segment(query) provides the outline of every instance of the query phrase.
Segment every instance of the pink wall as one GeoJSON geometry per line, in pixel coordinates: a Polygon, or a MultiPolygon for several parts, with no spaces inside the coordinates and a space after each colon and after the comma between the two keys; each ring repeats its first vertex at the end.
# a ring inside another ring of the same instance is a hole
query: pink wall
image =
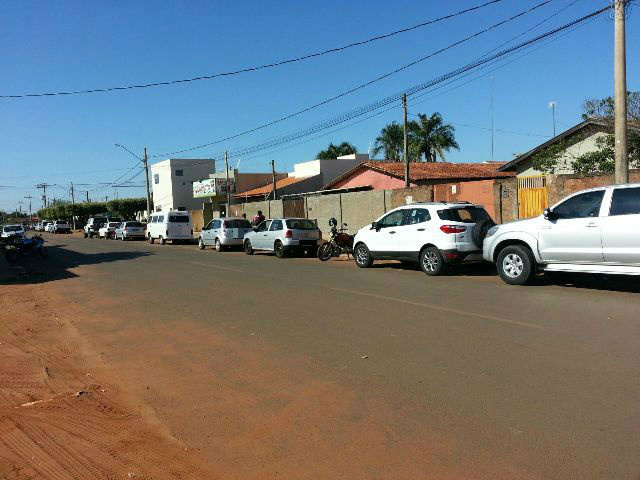
{"type": "Polygon", "coordinates": [[[494,191],[493,186],[495,180],[475,180],[477,181],[458,182],[438,185],[434,185],[434,201],[468,201],[477,204],[483,205],[492,218],[496,218],[494,191]],[[452,193],[452,186],[455,186],[456,193],[452,193]]]}
{"type": "MultiPolygon", "coordinates": [[[[393,189],[404,188],[404,180],[399,179],[371,170],[366,170],[347,178],[332,187],[333,189],[348,188],[371,185],[374,190],[393,189]]],[[[416,183],[411,183],[411,186],[416,186],[416,183]]]]}

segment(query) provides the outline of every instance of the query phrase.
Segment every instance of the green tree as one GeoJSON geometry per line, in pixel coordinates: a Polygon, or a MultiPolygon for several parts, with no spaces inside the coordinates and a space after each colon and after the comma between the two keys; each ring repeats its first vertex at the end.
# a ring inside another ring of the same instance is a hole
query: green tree
{"type": "Polygon", "coordinates": [[[380,152],[384,152],[384,161],[400,162],[402,161],[404,141],[403,127],[395,122],[393,122],[383,127],[379,135],[376,139],[372,152],[373,157],[376,157],[380,152]]]}
{"type": "MultiPolygon", "coordinates": [[[[591,118],[601,119],[602,120],[613,121],[615,109],[615,101],[613,97],[607,97],[602,99],[587,99],[583,104],[583,111],[582,118],[585,120],[591,118]]],[[[634,92],[627,92],[627,119],[633,121],[640,122],[640,91],[634,92]]]]}
{"type": "Polygon", "coordinates": [[[317,155],[316,159],[334,159],[341,156],[357,153],[357,149],[351,144],[347,142],[343,142],[337,146],[330,142],[329,146],[325,150],[321,150],[317,155]]]}
{"type": "Polygon", "coordinates": [[[416,161],[422,161],[423,155],[426,162],[436,162],[438,158],[445,160],[445,153],[453,149],[459,150],[459,146],[455,138],[455,128],[451,125],[445,123],[441,115],[437,111],[430,116],[423,114],[418,114],[418,120],[409,122],[408,126],[410,158],[412,158],[416,161]]]}

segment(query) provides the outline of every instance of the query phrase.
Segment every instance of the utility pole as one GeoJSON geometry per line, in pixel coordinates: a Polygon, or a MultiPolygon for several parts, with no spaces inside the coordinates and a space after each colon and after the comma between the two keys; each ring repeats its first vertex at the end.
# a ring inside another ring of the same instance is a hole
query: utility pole
{"type": "Polygon", "coordinates": [[[33,198],[31,195],[23,197],[26,199],[29,199],[29,219],[30,225],[32,222],[32,206],[31,199],[33,198]]]}
{"type": "Polygon", "coordinates": [[[76,228],[75,202],[74,189],[73,182],[71,182],[71,186],[70,190],[72,202],[72,221],[73,229],[75,232],[76,228]]]}
{"type": "Polygon", "coordinates": [[[149,181],[148,161],[147,150],[145,146],[144,151],[143,161],[145,170],[146,189],[147,195],[147,217],[150,215],[151,211],[150,212],[151,204],[151,199],[149,181]]]}
{"type": "Polygon", "coordinates": [[[47,202],[46,189],[49,185],[46,183],[43,183],[36,185],[36,188],[41,189],[43,189],[43,198],[44,208],[47,208],[47,202]]]}
{"type": "Polygon", "coordinates": [[[89,203],[90,203],[89,194],[88,196],[89,192],[87,189],[86,194],[86,202],[89,203]]]}
{"type": "Polygon", "coordinates": [[[492,75],[490,78],[491,82],[490,89],[490,99],[491,119],[491,161],[494,161],[494,105],[493,90],[494,78],[492,75]]]}
{"type": "Polygon", "coordinates": [[[550,103],[549,101],[549,107],[552,111],[553,134],[553,137],[557,136],[556,135],[556,130],[555,111],[556,103],[555,101],[551,101],[550,103]]]}
{"type": "Polygon", "coordinates": [[[224,158],[225,163],[226,179],[226,183],[225,187],[226,191],[227,205],[225,212],[225,216],[229,218],[230,212],[230,199],[229,176],[228,157],[228,153],[225,149],[224,158]]]}
{"type": "Polygon", "coordinates": [[[277,194],[276,179],[275,168],[275,164],[274,160],[271,160],[272,174],[272,183],[273,199],[277,201],[277,194]]]}
{"type": "Polygon", "coordinates": [[[407,120],[407,97],[406,93],[402,96],[403,116],[403,122],[404,140],[403,151],[405,166],[405,189],[410,187],[409,169],[408,146],[407,120]]]}
{"type": "Polygon", "coordinates": [[[19,215],[20,213],[19,217],[21,217],[21,205],[25,202],[19,201],[17,202],[19,206],[19,215]]]}
{"type": "Polygon", "coordinates": [[[615,182],[619,184],[629,183],[628,165],[627,136],[627,95],[626,72],[625,8],[627,0],[615,0],[614,10],[615,8],[614,59],[614,65],[615,127],[615,182]]]}

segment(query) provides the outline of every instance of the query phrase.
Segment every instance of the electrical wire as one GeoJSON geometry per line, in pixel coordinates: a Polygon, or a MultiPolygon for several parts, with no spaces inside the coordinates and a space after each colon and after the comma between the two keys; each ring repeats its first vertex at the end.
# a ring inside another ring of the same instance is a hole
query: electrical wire
{"type": "Polygon", "coordinates": [[[290,119],[346,96],[418,64],[426,60],[442,53],[499,27],[520,17],[532,12],[541,7],[548,4],[554,0],[544,0],[544,1],[507,18],[488,27],[463,38],[431,53],[366,82],[305,108],[277,119],[247,130],[203,144],[174,151],[151,156],[150,158],[168,157],[204,148],[240,137],[274,125],[290,119]]]}
{"type": "Polygon", "coordinates": [[[110,92],[173,85],[230,76],[272,68],[334,53],[385,39],[459,16],[498,3],[504,0],[491,0],[478,5],[408,27],[391,32],[341,46],[292,58],[251,67],[247,67],[232,71],[181,79],[133,85],[99,88],[53,92],[17,94],[13,95],[8,94],[0,95],[0,98],[7,99],[60,96],[110,92]]]}

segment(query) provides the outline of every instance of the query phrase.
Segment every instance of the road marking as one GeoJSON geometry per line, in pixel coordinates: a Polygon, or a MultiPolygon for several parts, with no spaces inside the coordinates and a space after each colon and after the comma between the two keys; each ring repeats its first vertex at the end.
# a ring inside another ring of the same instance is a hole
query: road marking
{"type": "Polygon", "coordinates": [[[242,270],[230,267],[226,267],[212,264],[208,263],[191,261],[187,263],[202,266],[204,266],[208,268],[212,268],[224,270],[231,271],[239,273],[246,273],[242,270]]]}
{"type": "Polygon", "coordinates": [[[539,329],[545,328],[540,325],[523,322],[470,312],[435,305],[417,302],[381,295],[339,288],[330,288],[330,290],[380,299],[394,302],[437,310],[445,312],[469,316],[494,321],[522,326],[530,328],[539,329]]]}

